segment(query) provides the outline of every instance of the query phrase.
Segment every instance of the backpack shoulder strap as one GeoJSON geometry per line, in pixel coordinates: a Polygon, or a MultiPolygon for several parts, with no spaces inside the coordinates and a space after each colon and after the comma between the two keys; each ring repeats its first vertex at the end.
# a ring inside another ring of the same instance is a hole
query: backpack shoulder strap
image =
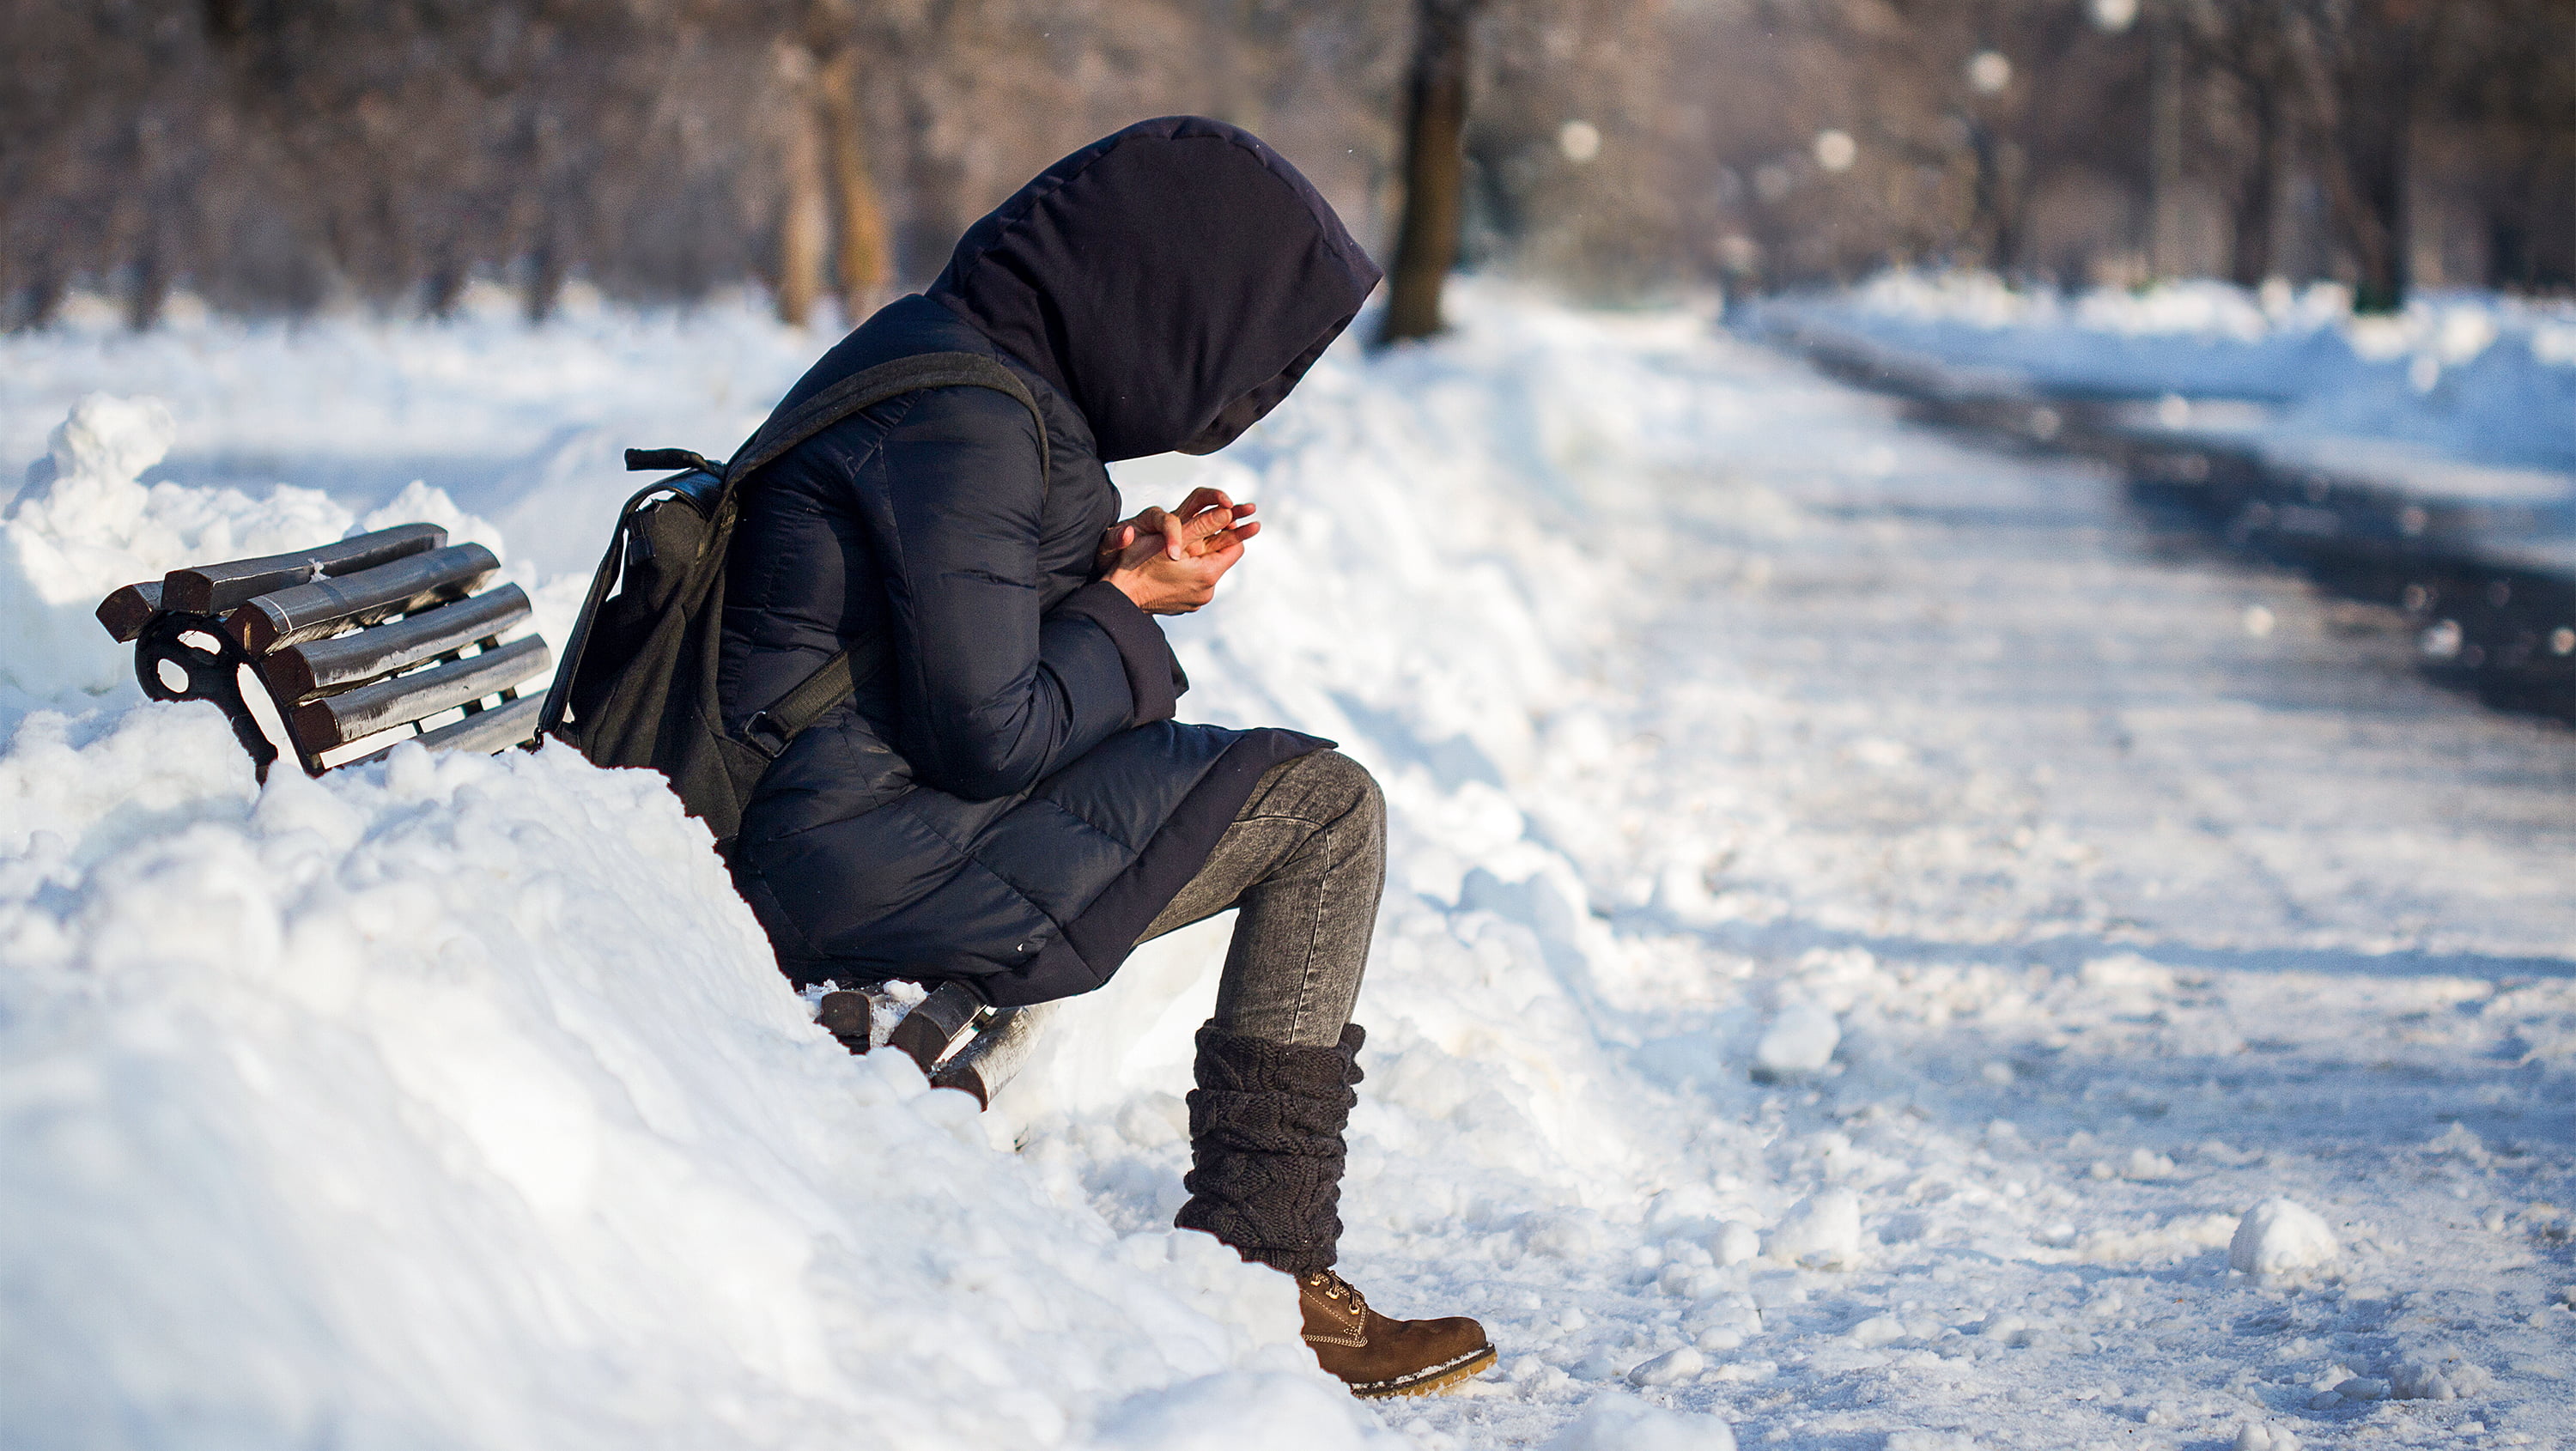
{"type": "Polygon", "coordinates": [[[890,663],[890,649],[881,637],[871,637],[856,650],[836,653],[812,674],[768,706],[754,713],[742,728],[742,737],[766,758],[774,760],[794,738],[855,692],[859,683],[873,677],[890,663]]]}
{"type": "MultiPolygon", "coordinates": [[[[1037,435],[1042,490],[1052,467],[1044,417],[1027,385],[1007,367],[987,356],[959,351],[902,357],[841,379],[791,410],[772,416],[723,469],[722,492],[727,496],[755,471],[849,416],[906,393],[955,386],[983,387],[1015,398],[1029,412],[1037,435]]],[[[743,728],[744,739],[772,760],[800,733],[889,664],[891,652],[883,638],[871,638],[854,651],[839,652],[773,703],[754,714],[743,728]]]]}
{"type": "Polygon", "coordinates": [[[837,381],[794,408],[772,416],[730,460],[723,471],[723,486],[727,493],[754,472],[852,414],[910,392],[957,386],[983,387],[1013,397],[1027,409],[1037,430],[1042,482],[1052,467],[1044,417],[1027,384],[999,361],[977,353],[945,352],[913,355],[871,367],[837,381]]]}

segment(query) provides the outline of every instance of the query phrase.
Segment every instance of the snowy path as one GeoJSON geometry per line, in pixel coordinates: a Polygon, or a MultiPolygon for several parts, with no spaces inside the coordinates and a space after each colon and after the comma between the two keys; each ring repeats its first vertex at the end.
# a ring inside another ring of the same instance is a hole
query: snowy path
{"type": "MultiPolygon", "coordinates": [[[[733,438],[817,346],[743,311],[559,326],[357,324],[0,340],[0,439],[22,452],[93,386],[168,395],[180,477],[241,476],[249,494],[133,479],[171,438],[145,407],[0,527],[0,911],[0,1440],[15,1445],[677,1446],[1286,1451],[1414,1445],[1640,1451],[1724,1445],[1809,1451],[2576,1445],[2571,1066],[2576,1059],[2576,737],[2428,687],[2391,622],[2159,534],[2096,472],[1971,450],[1687,316],[1600,318],[1469,286],[1457,339],[1384,359],[1329,356],[1281,414],[1220,458],[1119,471],[1156,497],[1200,476],[1261,500],[1269,527],[1216,608],[1175,628],[1197,719],[1290,724],[1338,738],[1388,786],[1393,872],[1370,982],[1343,1265],[1388,1312],[1481,1315],[1505,1358],[1462,1395],[1361,1414],[1296,1349],[1284,1283],[1166,1225],[1179,1198],[1188,1051],[1225,939],[1218,923],[1149,946],[1102,992],[1067,1004],[1030,1071],[980,1120],[883,1054],[853,1061],[806,1021],[696,827],[651,779],[597,772],[563,752],[391,764],[261,790],[212,713],[145,706],[87,613],[106,588],[191,560],[286,547],[349,527],[415,456],[445,450],[429,481],[499,523],[558,640],[622,477],[613,447],[733,438]],[[2276,1195],[2321,1213],[2340,1254],[2307,1273],[2256,1281],[2227,1268],[2239,1215],[2276,1195]],[[348,490],[257,493],[274,471],[348,490]]],[[[494,537],[435,490],[393,504],[494,537]]]]}
{"type": "MultiPolygon", "coordinates": [[[[1856,1274],[1716,1268],[1648,1216],[1632,1245],[1535,1283],[1544,1309],[1500,1321],[1508,1344],[1585,1379],[1699,1338],[1708,1367],[1675,1401],[1721,1407],[1749,1444],[1870,1447],[1881,1433],[1951,1432],[1990,1446],[2229,1445],[2243,1422],[2279,1424],[2309,1447],[2576,1438],[2562,1403],[2576,1321],[2560,1304],[2573,1194],[2566,1056],[2576,1045],[2576,896],[2563,887],[2576,823],[2576,744],[2562,728],[2492,715],[2420,681],[2386,622],[2155,534],[2098,472],[1974,451],[1891,421],[1889,409],[1761,352],[1726,346],[1691,359],[1721,466],[1661,476],[1595,506],[1654,591],[1609,666],[1634,703],[1602,717],[1610,748],[1522,793],[1627,930],[1677,954],[1604,989],[1603,1028],[1672,1093],[1636,1129],[1678,1184],[1703,1174],[1757,1216],[1826,1183],[1856,1187],[1879,1247],[1856,1274]],[[2299,1289],[2253,1288],[2226,1270],[2237,1213],[2275,1193],[2322,1210],[2346,1246],[2340,1279],[2299,1289]],[[1805,1088],[1745,1084],[1750,1010],[1800,995],[1843,1012],[1842,1073],[1805,1088]],[[2485,1398],[2311,1409],[2321,1388],[2458,1352],[2499,1377],[2485,1398]],[[1729,1292],[1763,1302],[1763,1332],[1731,1350],[1729,1292]],[[1746,978],[1740,994],[1696,980],[1713,963],[1746,978]],[[1770,1191],[1729,1194],[1727,1170],[1770,1191]]],[[[1426,1418],[1469,1443],[1515,1423],[1504,1404],[1465,1401],[1426,1418]]]]}

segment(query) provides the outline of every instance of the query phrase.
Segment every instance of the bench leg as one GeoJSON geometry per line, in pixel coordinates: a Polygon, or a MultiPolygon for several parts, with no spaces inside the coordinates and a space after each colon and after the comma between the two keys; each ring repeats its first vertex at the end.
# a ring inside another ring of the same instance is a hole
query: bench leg
{"type": "Polygon", "coordinates": [[[279,752],[259,726],[241,692],[238,672],[251,658],[223,632],[214,616],[172,611],[157,615],[145,626],[136,641],[136,677],[149,698],[160,701],[206,701],[217,705],[228,717],[238,741],[254,760],[256,778],[262,785],[279,752]],[[174,689],[161,671],[164,662],[176,666],[186,677],[186,686],[174,689]],[[192,634],[216,642],[212,651],[182,638],[192,634]]]}

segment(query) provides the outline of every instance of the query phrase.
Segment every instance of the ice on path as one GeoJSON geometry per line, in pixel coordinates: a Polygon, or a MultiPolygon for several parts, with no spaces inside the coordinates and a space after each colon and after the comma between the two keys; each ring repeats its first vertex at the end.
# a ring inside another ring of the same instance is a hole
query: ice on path
{"type": "Polygon", "coordinates": [[[2269,1275],[2285,1274],[2327,1266],[2337,1259],[2339,1248],[2331,1228],[2317,1213],[2287,1198],[2273,1197],[2259,1203],[2244,1213],[2229,1244],[2229,1267],[2246,1274],[2269,1275]]]}

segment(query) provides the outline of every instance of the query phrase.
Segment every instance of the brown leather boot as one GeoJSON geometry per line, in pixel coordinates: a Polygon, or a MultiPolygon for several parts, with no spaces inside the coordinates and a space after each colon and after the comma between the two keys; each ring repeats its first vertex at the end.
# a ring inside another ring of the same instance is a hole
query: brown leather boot
{"type": "Polygon", "coordinates": [[[1329,1269],[1297,1277],[1304,1320],[1303,1337],[1325,1370],[1343,1380],[1357,1397],[1374,1398],[1435,1394],[1495,1364],[1497,1355],[1478,1321],[1459,1316],[1420,1321],[1391,1319],[1372,1311],[1359,1291],[1329,1269]]]}

